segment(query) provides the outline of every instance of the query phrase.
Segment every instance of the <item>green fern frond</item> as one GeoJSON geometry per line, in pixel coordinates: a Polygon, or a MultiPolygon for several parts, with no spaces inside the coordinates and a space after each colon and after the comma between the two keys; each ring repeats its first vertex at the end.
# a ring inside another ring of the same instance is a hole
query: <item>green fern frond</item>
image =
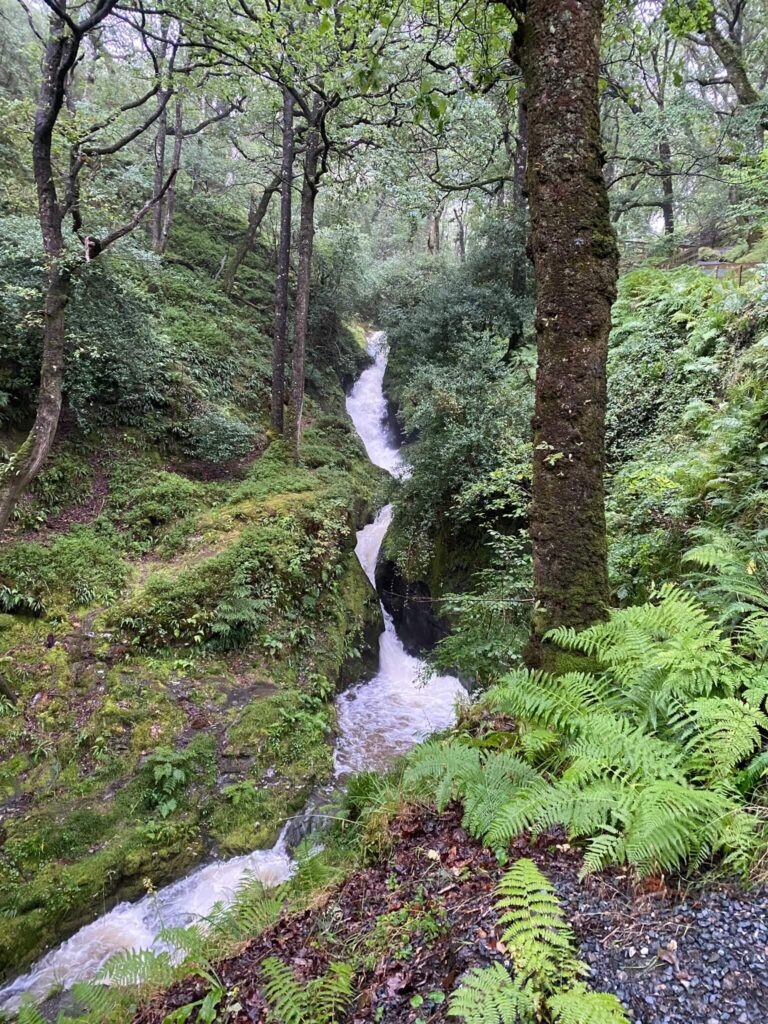
{"type": "Polygon", "coordinates": [[[496,908],[501,911],[499,922],[503,925],[502,940],[509,949],[518,977],[525,983],[532,983],[538,989],[546,990],[565,980],[571,980],[587,969],[576,957],[573,937],[552,885],[530,859],[520,859],[504,874],[497,887],[496,908]]]}
{"type": "Polygon", "coordinates": [[[683,740],[692,774],[707,782],[728,779],[733,773],[735,768],[750,757],[762,742],[762,734],[768,727],[768,717],[761,711],[735,698],[701,698],[690,703],[686,708],[687,726],[683,740]]]}
{"type": "Polygon", "coordinates": [[[494,710],[507,714],[516,719],[531,723],[538,727],[561,732],[569,732],[576,728],[579,721],[585,715],[608,706],[612,695],[610,687],[603,680],[584,672],[571,672],[556,676],[542,671],[517,670],[503,677],[500,684],[488,691],[484,703],[494,710]]]}
{"type": "Polygon", "coordinates": [[[305,988],[298,982],[290,966],[275,957],[269,957],[262,965],[262,973],[265,979],[263,990],[272,1014],[280,1024],[307,1024],[308,1007],[305,988]]]}
{"type": "MultiPolygon", "coordinates": [[[[72,996],[79,1006],[87,1011],[87,1017],[92,1020],[103,1021],[113,1019],[117,1016],[117,1012],[123,1003],[127,1001],[127,991],[116,985],[109,985],[92,981],[81,981],[75,983],[70,990],[72,996]]],[[[143,983],[139,983],[137,987],[143,987],[143,983]]]]}
{"type": "Polygon", "coordinates": [[[482,757],[476,774],[468,778],[464,784],[464,810],[463,825],[471,835],[480,838],[487,834],[499,810],[523,792],[530,793],[545,785],[543,778],[531,767],[514,754],[506,751],[498,753],[488,753],[482,757]]]}
{"type": "Polygon", "coordinates": [[[450,995],[448,1010],[450,1016],[460,1018],[467,1024],[531,1024],[535,1020],[538,1002],[531,989],[512,979],[506,969],[499,963],[494,963],[486,968],[473,968],[464,978],[460,987],[450,995]]]}
{"type": "Polygon", "coordinates": [[[195,925],[184,927],[169,927],[161,929],[158,936],[160,940],[169,945],[184,957],[184,960],[202,966],[208,965],[211,944],[209,936],[199,927],[195,925]]]}
{"type": "Polygon", "coordinates": [[[255,937],[276,921],[280,914],[285,900],[285,887],[278,886],[267,889],[259,879],[247,876],[237,887],[233,901],[229,906],[218,908],[209,918],[211,934],[223,939],[230,939],[236,942],[246,938],[255,937]]]}
{"type": "Polygon", "coordinates": [[[355,972],[354,965],[342,962],[330,964],[327,971],[322,977],[311,983],[311,996],[313,1008],[312,1024],[333,1024],[345,1014],[352,1000],[354,992],[353,983],[355,972]]]}
{"type": "Polygon", "coordinates": [[[488,840],[495,849],[503,849],[514,838],[529,829],[536,835],[556,825],[562,825],[574,836],[586,836],[594,833],[621,828],[631,813],[632,790],[617,780],[605,779],[584,786],[558,781],[545,788],[526,792],[500,810],[488,832],[488,840]]]}
{"type": "Polygon", "coordinates": [[[335,1024],[346,1013],[353,996],[353,980],[355,971],[352,965],[341,962],[330,964],[325,974],[302,985],[297,980],[290,966],[275,957],[269,957],[262,965],[262,972],[265,979],[263,990],[272,1015],[279,1024],[335,1024]]]}
{"type": "Polygon", "coordinates": [[[438,811],[443,811],[450,801],[460,795],[467,780],[479,773],[481,762],[481,753],[477,748],[457,741],[434,740],[425,743],[418,747],[408,761],[404,775],[404,786],[419,790],[426,785],[430,785],[438,811]]]}
{"type": "Polygon", "coordinates": [[[768,610],[768,568],[763,549],[757,539],[730,535],[708,528],[701,528],[693,532],[706,542],[686,552],[682,563],[696,565],[701,571],[697,579],[703,590],[705,599],[720,612],[720,620],[724,623],[736,623],[756,611],[764,612],[768,610]]]}
{"type": "Polygon", "coordinates": [[[683,782],[684,778],[681,768],[683,754],[675,744],[658,738],[646,730],[635,726],[627,717],[603,713],[592,714],[581,722],[578,736],[567,745],[566,752],[572,763],[562,776],[565,781],[588,782],[598,778],[615,777],[628,783],[646,779],[673,778],[683,782]]]}
{"type": "Polygon", "coordinates": [[[738,662],[730,640],[721,633],[696,598],[677,587],[666,585],[659,589],[655,601],[615,611],[608,620],[580,632],[562,629],[551,631],[547,636],[560,646],[582,652],[598,660],[614,679],[624,707],[630,711],[634,708],[637,722],[654,726],[673,697],[692,698],[719,693],[731,695],[739,684],[738,662]]]}
{"type": "Polygon", "coordinates": [[[518,730],[518,745],[524,756],[534,763],[541,763],[547,756],[553,752],[560,742],[560,736],[553,730],[524,723],[520,723],[518,730]]]}
{"type": "Polygon", "coordinates": [[[584,984],[576,984],[571,988],[550,997],[547,1002],[548,1007],[556,1024],[629,1024],[629,1020],[620,1002],[615,995],[608,993],[591,992],[584,984]]]}
{"type": "Polygon", "coordinates": [[[35,1005],[27,1002],[25,1002],[19,1007],[17,1019],[17,1024],[49,1024],[35,1005]]]}
{"type": "Polygon", "coordinates": [[[686,786],[667,780],[662,780],[637,790],[631,817],[626,829],[623,847],[626,860],[644,874],[660,870],[672,871],[688,860],[701,862],[718,848],[723,823],[734,808],[728,800],[714,792],[686,786]]]}
{"type": "Polygon", "coordinates": [[[174,970],[170,955],[166,952],[157,953],[147,949],[121,951],[115,954],[99,969],[95,981],[103,983],[92,987],[98,992],[103,992],[106,985],[129,987],[151,986],[169,984],[173,980],[174,970]]]}
{"type": "Polygon", "coordinates": [[[762,751],[753,758],[748,765],[737,774],[735,781],[737,786],[742,792],[747,793],[754,789],[760,781],[768,776],[768,751],[762,751]]]}

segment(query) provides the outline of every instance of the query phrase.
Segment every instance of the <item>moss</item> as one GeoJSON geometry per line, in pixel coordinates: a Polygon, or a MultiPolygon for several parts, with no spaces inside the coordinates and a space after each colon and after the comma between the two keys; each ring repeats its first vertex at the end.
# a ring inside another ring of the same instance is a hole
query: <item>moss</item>
{"type": "MultiPolygon", "coordinates": [[[[170,368],[166,408],[145,418],[141,428],[107,428],[87,438],[76,430],[50,464],[60,468],[29,506],[40,540],[3,546],[0,559],[0,583],[12,578],[40,603],[36,615],[0,615],[0,633],[9,656],[1,668],[19,703],[0,717],[0,793],[9,800],[0,868],[0,973],[15,970],[122,898],[140,897],[147,877],[160,886],[181,874],[214,845],[224,855],[271,845],[287,815],[297,812],[311,791],[331,777],[336,682],[357,672],[366,635],[380,631],[379,605],[353,556],[354,530],[366,522],[380,472],[370,467],[345,415],[337,371],[319,373],[309,405],[303,466],[294,467],[283,442],[277,439],[253,462],[216,481],[192,480],[172,469],[191,410],[215,408],[254,427],[268,423],[269,342],[251,308],[236,307],[198,274],[170,265],[150,281],[168,336],[181,355],[170,368]],[[155,768],[165,763],[181,767],[183,779],[170,795],[155,768]],[[88,517],[87,525],[70,528],[71,519],[88,517]]],[[[180,221],[176,239],[190,243],[184,258],[204,266],[211,257],[205,226],[180,221]]],[[[357,369],[366,361],[359,333],[341,342],[343,361],[357,369]]],[[[243,290],[269,287],[259,256],[243,274],[243,290]]]]}

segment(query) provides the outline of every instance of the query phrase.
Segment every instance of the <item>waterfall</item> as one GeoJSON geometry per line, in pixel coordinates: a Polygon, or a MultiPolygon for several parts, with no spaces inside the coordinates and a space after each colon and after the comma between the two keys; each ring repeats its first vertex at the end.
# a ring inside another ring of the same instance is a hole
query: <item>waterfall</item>
{"type": "MultiPolygon", "coordinates": [[[[283,833],[274,848],[208,864],[136,903],[121,903],[45,955],[26,973],[0,990],[0,1010],[14,1012],[24,994],[39,1002],[56,986],[66,989],[78,981],[92,978],[113,953],[128,949],[157,948],[156,934],[164,927],[188,925],[207,915],[216,903],[228,903],[245,877],[256,877],[269,886],[288,879],[294,869],[283,833]]],[[[422,660],[406,654],[390,617],[382,607],[385,627],[379,642],[379,668],[375,678],[352,687],[337,697],[339,732],[335,752],[336,780],[363,769],[382,769],[432,731],[445,729],[454,721],[456,704],[466,695],[458,679],[450,676],[428,676],[422,660]]],[[[398,448],[392,446],[386,426],[387,405],[382,386],[387,362],[386,336],[376,331],[367,340],[373,363],[363,372],[347,398],[347,410],[372,462],[397,477],[408,473],[398,448]]],[[[392,507],[386,505],[357,535],[356,555],[373,586],[379,552],[392,517],[392,507]]]]}

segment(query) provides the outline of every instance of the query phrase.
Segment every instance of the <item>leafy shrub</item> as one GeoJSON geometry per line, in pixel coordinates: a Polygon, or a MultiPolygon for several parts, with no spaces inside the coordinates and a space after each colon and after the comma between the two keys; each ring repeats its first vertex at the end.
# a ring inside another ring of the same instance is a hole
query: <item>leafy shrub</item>
{"type": "Polygon", "coordinates": [[[189,751],[177,751],[166,748],[158,748],[146,759],[146,771],[151,772],[151,780],[148,784],[148,793],[150,804],[162,818],[166,818],[176,810],[190,780],[190,764],[194,755],[189,751]]]}
{"type": "Polygon", "coordinates": [[[152,480],[132,491],[128,507],[121,517],[122,523],[136,539],[143,540],[155,537],[160,529],[176,523],[199,507],[204,490],[201,486],[177,474],[163,472],[155,475],[152,480]]]}
{"type": "Polygon", "coordinates": [[[183,445],[185,453],[191,457],[218,464],[244,457],[252,451],[254,446],[254,431],[252,427],[241,421],[218,410],[211,410],[193,417],[185,429],[183,445]]]}
{"type": "MultiPolygon", "coordinates": [[[[153,256],[132,250],[139,258],[138,274],[135,263],[116,250],[90,265],[86,273],[76,278],[67,312],[67,359],[64,384],[67,403],[83,426],[107,423],[144,424],[148,414],[166,409],[170,387],[170,352],[166,337],[158,330],[146,289],[141,281],[142,266],[153,256]]],[[[42,341],[40,307],[44,284],[44,270],[38,226],[31,218],[0,218],[0,276],[7,285],[0,300],[0,389],[9,395],[5,413],[12,422],[22,422],[30,410],[30,400],[35,396],[42,341]]]]}

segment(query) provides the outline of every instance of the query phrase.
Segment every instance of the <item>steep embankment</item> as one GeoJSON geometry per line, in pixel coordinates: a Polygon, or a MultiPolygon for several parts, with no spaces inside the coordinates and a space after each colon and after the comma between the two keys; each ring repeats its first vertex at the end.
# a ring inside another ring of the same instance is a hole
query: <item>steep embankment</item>
{"type": "MultiPolygon", "coordinates": [[[[0,976],[7,975],[113,903],[169,880],[213,851],[229,855],[272,844],[281,823],[332,770],[333,695],[340,684],[363,673],[381,628],[379,605],[353,553],[355,531],[367,518],[378,479],[344,416],[342,380],[368,359],[355,336],[343,331],[328,353],[314,348],[303,465],[297,469],[268,431],[271,270],[263,252],[251,258],[235,301],[227,299],[209,275],[220,265],[227,244],[202,223],[181,222],[175,243],[185,262],[111,263],[74,303],[74,323],[93,302],[112,296],[122,272],[123,325],[110,305],[117,339],[126,324],[145,330],[157,364],[155,382],[134,380],[130,363],[118,362],[109,338],[74,361],[68,384],[69,406],[53,456],[18,516],[16,532],[0,549],[0,637],[4,652],[0,699],[0,976]],[[116,387],[114,405],[103,405],[105,375],[116,387]]],[[[8,426],[11,435],[26,415],[20,406],[8,426]]]]}

